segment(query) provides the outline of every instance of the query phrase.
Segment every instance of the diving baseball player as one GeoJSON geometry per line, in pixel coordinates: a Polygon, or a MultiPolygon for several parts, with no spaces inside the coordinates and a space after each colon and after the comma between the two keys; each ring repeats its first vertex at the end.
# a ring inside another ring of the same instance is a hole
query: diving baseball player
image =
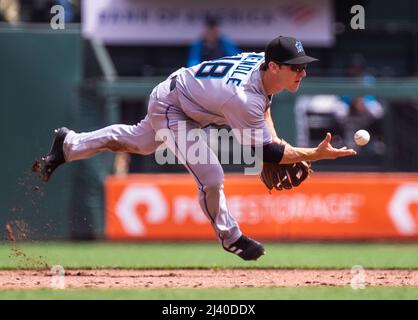
{"type": "MultiPolygon", "coordinates": [[[[163,142],[184,165],[193,177],[198,187],[200,206],[212,225],[218,239],[224,249],[237,255],[245,260],[257,260],[264,252],[264,246],[258,242],[243,235],[233,215],[228,209],[223,188],[224,172],[215,154],[203,139],[199,140],[199,148],[205,148],[210,160],[206,163],[198,163],[187,161],[187,151],[192,142],[178,140],[191,130],[205,127],[212,124],[229,127],[241,133],[248,129],[262,131],[261,137],[250,134],[251,144],[262,148],[263,163],[276,165],[302,163],[302,169],[308,171],[310,161],[356,155],[355,151],[346,147],[338,149],[332,147],[330,132],[316,148],[301,148],[293,147],[277,136],[269,109],[273,95],[284,90],[296,92],[306,74],[307,64],[317,60],[306,55],[301,42],[293,38],[280,36],[272,40],[267,46],[264,53],[247,53],[205,62],[192,67],[179,69],[154,88],[150,96],[147,115],[138,125],[113,125],[91,132],[77,133],[64,127],[57,130],[50,152],[45,156],[41,171],[41,179],[48,181],[55,169],[63,163],[89,158],[103,151],[138,153],[145,155],[153,153],[163,142]],[[158,132],[167,131],[171,133],[162,140],[158,132]],[[185,144],[185,149],[180,148],[180,144],[185,144]]],[[[269,186],[277,187],[280,179],[269,186]]],[[[291,179],[292,174],[286,175],[285,179],[291,179]]]]}

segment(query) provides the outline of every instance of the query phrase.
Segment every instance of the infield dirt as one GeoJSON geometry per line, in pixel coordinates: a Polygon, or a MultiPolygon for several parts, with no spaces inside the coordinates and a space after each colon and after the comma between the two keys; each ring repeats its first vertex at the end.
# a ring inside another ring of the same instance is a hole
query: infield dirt
{"type": "MultiPolygon", "coordinates": [[[[89,288],[215,288],[264,287],[291,287],[322,286],[326,287],[335,286],[349,286],[353,278],[351,270],[311,270],[297,269],[293,270],[271,269],[194,269],[148,270],[97,269],[93,270],[65,270],[65,287],[77,289],[89,288]]],[[[2,270],[0,274],[0,289],[31,289],[50,288],[54,276],[49,270],[2,270]]],[[[374,270],[365,270],[364,279],[365,286],[418,286],[418,270],[374,270]]]]}

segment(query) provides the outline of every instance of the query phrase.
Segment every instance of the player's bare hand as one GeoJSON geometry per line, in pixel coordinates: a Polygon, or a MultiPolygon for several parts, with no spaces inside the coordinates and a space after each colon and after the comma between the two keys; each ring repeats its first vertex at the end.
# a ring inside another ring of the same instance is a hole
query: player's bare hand
{"type": "Polygon", "coordinates": [[[320,143],[316,149],[317,155],[319,159],[335,159],[340,157],[353,156],[357,154],[355,150],[344,147],[338,149],[333,147],[331,144],[331,140],[332,138],[331,133],[327,132],[326,136],[322,142],[320,143]]]}

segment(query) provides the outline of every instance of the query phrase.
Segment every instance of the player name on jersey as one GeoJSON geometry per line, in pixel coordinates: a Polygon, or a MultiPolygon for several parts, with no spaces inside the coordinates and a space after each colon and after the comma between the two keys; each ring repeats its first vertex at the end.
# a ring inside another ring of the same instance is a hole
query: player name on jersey
{"type": "Polygon", "coordinates": [[[227,80],[226,83],[228,84],[232,83],[238,86],[240,85],[243,79],[242,78],[252,71],[257,64],[258,60],[264,59],[263,55],[252,54],[247,56],[243,58],[241,62],[236,66],[231,75],[227,80]]]}

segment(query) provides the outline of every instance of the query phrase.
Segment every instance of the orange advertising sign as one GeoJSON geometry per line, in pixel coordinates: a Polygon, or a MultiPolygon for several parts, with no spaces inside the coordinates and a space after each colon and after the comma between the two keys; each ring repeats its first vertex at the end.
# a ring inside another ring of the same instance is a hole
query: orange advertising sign
{"type": "MultiPolygon", "coordinates": [[[[330,173],[322,174],[316,173],[299,187],[290,190],[267,192],[257,176],[247,176],[231,174],[225,176],[225,192],[229,209],[238,221],[243,232],[258,239],[341,239],[345,240],[370,239],[418,239],[418,174],[349,173],[330,173]]],[[[209,222],[201,210],[197,198],[197,186],[189,175],[145,175],[112,176],[108,177],[105,184],[106,194],[106,226],[105,231],[107,239],[148,239],[152,240],[173,239],[215,239],[214,233],[209,222]]]]}

